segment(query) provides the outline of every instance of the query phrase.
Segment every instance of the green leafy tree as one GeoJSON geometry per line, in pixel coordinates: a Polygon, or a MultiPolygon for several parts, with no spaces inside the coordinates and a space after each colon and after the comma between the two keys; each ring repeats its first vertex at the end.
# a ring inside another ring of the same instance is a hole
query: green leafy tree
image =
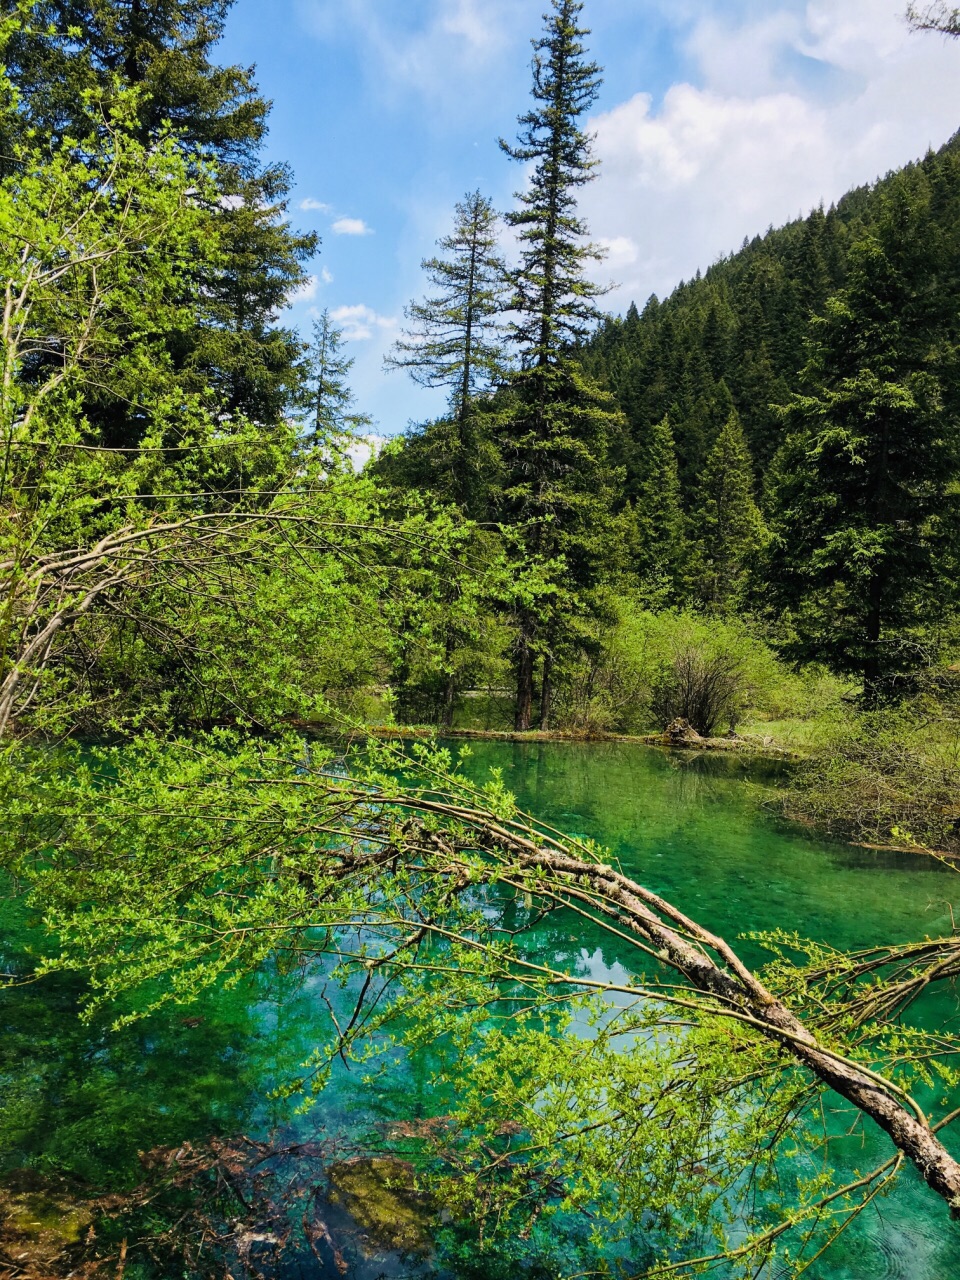
{"type": "Polygon", "coordinates": [[[594,300],[600,291],[585,275],[586,263],[601,256],[586,240],[587,228],[577,213],[577,190],[592,180],[596,167],[581,121],[599,92],[599,67],[587,59],[583,38],[589,33],[577,24],[584,5],[573,0],[553,0],[544,35],[534,42],[532,109],[520,117],[518,145],[500,144],[508,156],[532,168],[528,189],[518,194],[519,208],[506,216],[521,241],[520,264],[512,274],[512,337],[518,348],[521,368],[513,378],[514,408],[505,418],[501,449],[505,468],[504,518],[513,531],[516,550],[540,585],[518,603],[516,727],[526,731],[533,721],[535,663],[542,658],[540,727],[549,727],[553,670],[573,633],[566,623],[590,608],[590,594],[615,561],[602,531],[608,531],[617,478],[609,462],[611,440],[623,427],[612,398],[595,385],[570,358],[570,344],[582,338],[597,317],[594,300]]]}
{"type": "Polygon", "coordinates": [[[698,596],[709,609],[727,613],[743,600],[751,561],[760,552],[766,541],[765,525],[754,497],[754,474],[749,450],[739,416],[734,410],[727,419],[707,459],[701,480],[698,506],[692,517],[694,571],[698,596]]]}
{"type": "MultiPolygon", "coordinates": [[[[774,960],[759,976],[726,941],[612,865],[615,853],[522,816],[498,776],[475,786],[435,747],[372,744],[343,763],[336,748],[277,731],[283,718],[318,707],[325,681],[343,678],[305,648],[327,629],[363,648],[380,598],[363,587],[397,567],[366,533],[379,519],[372,490],[301,464],[294,431],[268,433],[150,381],[142,448],[109,449],[85,413],[86,385],[118,362],[142,377],[171,358],[163,334],[181,321],[181,276],[219,248],[198,196],[195,168],[175,136],[140,142],[117,97],[100,128],[57,150],[21,138],[0,188],[0,276],[6,301],[0,335],[0,725],[18,725],[0,749],[0,865],[30,887],[30,909],[50,931],[49,959],[37,968],[89,976],[89,1011],[110,1006],[121,1026],[160,1006],[186,1004],[276,959],[287,967],[320,956],[355,1014],[338,1020],[291,1088],[322,1089],[337,1058],[369,1063],[376,1048],[450,1048],[430,1069],[445,1093],[442,1121],[418,1128],[414,1152],[465,1223],[473,1217],[516,1238],[570,1205],[590,1212],[591,1253],[623,1224],[654,1268],[701,1270],[728,1259],[744,1275],[783,1259],[798,1275],[813,1227],[866,1206],[907,1161],[947,1211],[960,1204],[960,1167],[939,1135],[954,1120],[956,1036],[910,1026],[903,1015],[929,986],[947,991],[960,966],[956,933],[851,955],[782,934],[766,941],[774,960]],[[840,1188],[820,1160],[795,1160],[839,1096],[890,1140],[879,1168],[840,1188]],[[560,907],[632,953],[610,982],[584,970],[579,941],[547,966],[527,930],[560,907]],[[67,732],[86,709],[95,725],[144,731],[116,746],[27,741],[29,727],[67,732]],[[275,731],[164,734],[185,680],[193,681],[188,710],[275,731]],[[132,682],[125,722],[88,674],[105,653],[132,682]],[[325,571],[333,538],[354,538],[341,546],[340,573],[325,571]],[[143,653],[153,646],[150,698],[143,701],[143,653]],[[802,1169],[795,1182],[782,1177],[788,1157],[802,1169]],[[358,611],[345,617],[338,604],[356,594],[358,611]]],[[[403,529],[404,573],[431,586],[446,566],[427,518],[403,529]]],[[[564,566],[591,551],[576,521],[570,543],[556,542],[564,566]]],[[[575,382],[567,421],[593,401],[575,382]]],[[[564,582],[559,568],[544,562],[544,592],[564,582]]],[[[342,664],[355,683],[370,671],[361,661],[342,664]]],[[[0,72],[0,111],[11,103],[0,72]]]]}
{"type": "Polygon", "coordinates": [[[427,524],[430,536],[417,547],[409,545],[402,555],[395,551],[388,557],[402,573],[402,591],[394,591],[392,601],[383,605],[391,626],[397,658],[391,677],[398,717],[403,724],[433,724],[452,730],[462,689],[500,687],[509,671],[509,631],[497,607],[505,593],[506,568],[501,540],[495,530],[479,528],[454,509],[432,513],[427,524]]]}
{"type": "MultiPolygon", "coordinates": [[[[213,413],[207,396],[170,389],[168,336],[193,318],[184,283],[206,257],[217,263],[221,244],[203,206],[217,191],[174,134],[138,140],[136,94],[126,89],[107,104],[90,100],[90,132],[50,153],[45,140],[7,131],[15,143],[8,172],[0,178],[0,288],[6,301],[0,320],[0,734],[71,731],[229,719],[264,724],[342,704],[345,690],[384,678],[387,644],[377,563],[384,555],[374,486],[349,474],[331,474],[322,457],[304,459],[293,424],[264,433],[258,424],[213,413]],[[112,374],[139,384],[143,422],[139,448],[111,448],[89,413],[89,389],[112,374]]],[[[17,110],[11,86],[0,76],[0,113],[17,110]]]]}
{"type": "Polygon", "coordinates": [[[401,1147],[460,1220],[515,1239],[544,1217],[558,1235],[571,1205],[587,1211],[592,1246],[580,1270],[602,1270],[609,1245],[623,1243],[649,1274],[726,1268],[731,1276],[754,1276],[770,1262],[792,1277],[909,1163],[947,1216],[960,1198],[960,1165],[950,1151],[957,1037],[939,1024],[929,1033],[902,1016],[930,986],[947,997],[960,956],[953,933],[850,954],[781,932],[762,940],[772,959],[758,974],[730,943],[612,864],[615,854],[584,838],[568,837],[519,812],[498,776],[477,787],[434,747],[373,745],[349,758],[349,777],[333,748],[288,735],[255,740],[221,732],[165,742],[146,737],[129,750],[68,744],[60,753],[22,752],[18,770],[0,767],[4,812],[0,860],[33,885],[33,903],[58,941],[48,968],[88,973],[90,1010],[109,1008],[121,1025],[167,1005],[188,1003],[278,956],[325,964],[332,1002],[342,982],[347,1017],[330,1008],[329,1030],[289,1089],[320,1094],[337,1062],[395,1064],[398,1039],[411,1054],[427,1048],[441,1116],[401,1147]],[[841,1133],[862,1119],[864,1143],[884,1145],[846,1187],[830,1171],[836,1128],[824,1131],[823,1108],[845,1102],[841,1133]],[[599,943],[623,948],[624,965],[608,976],[584,968],[580,945],[586,921],[599,943]],[[24,781],[45,800],[42,812],[24,802],[24,781]],[[576,921],[575,945],[556,945],[576,921]]]}
{"type": "Polygon", "coordinates": [[[889,193],[879,233],[865,237],[852,252],[848,286],[829,300],[825,317],[815,321],[803,389],[787,410],[791,434],[778,459],[771,496],[774,536],[770,566],[770,591],[790,616],[796,632],[794,654],[826,660],[835,670],[862,678],[868,699],[877,693],[884,678],[925,660],[925,620],[942,612],[956,596],[947,558],[956,534],[956,482],[958,466],[956,323],[943,275],[951,270],[929,219],[929,191],[923,180],[902,181],[889,193]]]}
{"type": "Polygon", "coordinates": [[[4,456],[0,476],[0,537],[3,590],[0,672],[0,729],[8,728],[45,694],[44,680],[62,680],[75,629],[110,600],[119,612],[124,595],[141,587],[158,561],[149,544],[163,543],[170,561],[184,554],[207,516],[180,499],[186,489],[197,489],[198,468],[208,456],[234,473],[243,442],[226,434],[208,455],[213,426],[199,401],[165,394],[166,335],[185,319],[180,299],[182,277],[199,255],[219,250],[195,198],[198,183],[175,138],[157,138],[147,147],[131,136],[128,98],[116,96],[102,129],[92,106],[91,135],[50,155],[42,141],[15,139],[10,169],[0,182],[0,274],[7,303],[0,326],[0,436],[4,456]],[[143,450],[129,454],[105,448],[85,412],[88,387],[118,368],[124,379],[140,381],[152,407],[143,450]]]}

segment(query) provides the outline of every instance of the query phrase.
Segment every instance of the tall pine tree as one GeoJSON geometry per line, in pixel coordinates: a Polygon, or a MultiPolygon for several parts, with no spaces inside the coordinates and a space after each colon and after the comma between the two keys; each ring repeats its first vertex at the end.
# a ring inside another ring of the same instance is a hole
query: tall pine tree
{"type": "Polygon", "coordinates": [[[454,232],[437,243],[444,256],[427,259],[420,265],[439,292],[435,296],[408,305],[405,314],[410,325],[385,362],[390,367],[406,369],[419,384],[430,388],[445,387],[449,390],[452,412],[458,420],[464,417],[472,399],[503,380],[506,360],[501,318],[504,308],[507,268],[498,247],[498,217],[490,201],[477,190],[456,205],[454,232]]]}
{"type": "MultiPolygon", "coordinates": [[[[82,104],[91,96],[102,104],[106,121],[116,84],[141,90],[134,130],[145,143],[169,123],[187,148],[215,166],[220,197],[207,210],[221,247],[219,264],[194,280],[194,324],[166,336],[172,373],[185,393],[213,393],[219,412],[247,416],[267,426],[280,422],[302,379],[302,346],[296,334],[276,322],[293,291],[305,281],[305,264],[316,248],[315,236],[294,234],[285,216],[291,176],[284,166],[261,164],[268,108],[247,68],[217,65],[213,56],[233,0],[34,0],[7,50],[8,72],[20,94],[19,127],[36,131],[54,149],[89,123],[82,104]]],[[[109,443],[136,444],[142,425],[137,384],[114,377],[89,391],[88,415],[109,443]]],[[[11,153],[0,138],[0,153],[11,153]]]]}
{"type": "Polygon", "coordinates": [[[594,178],[596,165],[581,119],[596,99],[601,72],[586,56],[579,0],[553,0],[543,36],[534,42],[532,109],[520,117],[518,144],[500,143],[509,157],[532,168],[528,187],[518,195],[519,207],[506,216],[520,240],[520,262],[512,276],[513,339],[519,351],[520,368],[512,380],[516,402],[502,435],[502,453],[506,470],[505,515],[523,559],[540,585],[518,604],[516,728],[526,731],[532,723],[537,659],[541,661],[540,725],[549,727],[554,669],[566,646],[575,642],[577,617],[590,610],[590,596],[614,556],[604,531],[609,529],[615,481],[608,460],[611,435],[621,432],[623,423],[611,398],[587,378],[569,354],[571,345],[583,338],[598,316],[594,302],[600,291],[585,275],[586,263],[599,257],[577,212],[577,191],[594,178]]]}
{"type": "Polygon", "coordinates": [[[634,509],[636,536],[635,569],[644,599],[649,606],[657,607],[677,603],[681,592],[684,545],[684,525],[678,469],[672,429],[668,416],[650,430],[645,449],[642,476],[634,509]]]}
{"type": "Polygon", "coordinates": [[[498,247],[498,217],[490,201],[477,190],[456,206],[454,232],[437,243],[442,255],[425,261],[421,264],[438,293],[408,307],[405,313],[410,327],[387,358],[387,367],[406,369],[421,386],[448,388],[455,441],[450,460],[453,495],[462,509],[471,516],[480,515],[483,450],[478,436],[477,399],[504,380],[507,362],[502,326],[507,270],[498,247]]]}
{"type": "Polygon", "coordinates": [[[777,460],[771,499],[775,531],[770,568],[770,593],[793,618],[796,657],[826,660],[835,670],[861,677],[868,701],[880,696],[885,678],[922,662],[924,625],[956,598],[956,585],[945,570],[946,556],[957,537],[957,480],[960,469],[960,407],[955,306],[943,281],[953,268],[929,215],[929,187],[921,172],[899,178],[885,196],[885,210],[875,235],[868,235],[852,251],[847,286],[830,300],[824,317],[815,321],[803,389],[788,409],[791,434],[777,460]]]}
{"type": "Polygon", "coordinates": [[[311,342],[307,352],[307,374],[302,401],[307,437],[311,445],[322,447],[332,440],[335,448],[339,439],[371,427],[371,417],[354,411],[354,395],[348,383],[348,376],[355,362],[343,353],[344,340],[343,331],[334,322],[327,309],[314,323],[311,342]]]}
{"type": "Polygon", "coordinates": [[[707,459],[700,482],[698,505],[692,520],[693,570],[697,595],[709,610],[729,612],[743,601],[750,563],[766,542],[766,529],[754,497],[754,477],[750,453],[738,413],[732,409],[707,459]]]}

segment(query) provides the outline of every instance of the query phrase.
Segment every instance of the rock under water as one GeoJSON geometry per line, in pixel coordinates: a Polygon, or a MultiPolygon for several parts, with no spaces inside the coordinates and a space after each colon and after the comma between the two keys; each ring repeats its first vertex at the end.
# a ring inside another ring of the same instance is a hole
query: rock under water
{"type": "Polygon", "coordinates": [[[385,1157],[359,1157],[331,1164],[328,1171],[332,1187],[330,1199],[342,1206],[367,1233],[373,1245],[417,1256],[426,1256],[431,1248],[428,1226],[432,1214],[426,1199],[416,1188],[413,1167],[400,1159],[385,1157]]]}
{"type": "Polygon", "coordinates": [[[48,1185],[27,1170],[7,1178],[0,1188],[0,1275],[5,1264],[16,1264],[18,1276],[50,1276],[52,1266],[82,1244],[95,1219],[93,1210],[63,1189],[48,1185]]]}

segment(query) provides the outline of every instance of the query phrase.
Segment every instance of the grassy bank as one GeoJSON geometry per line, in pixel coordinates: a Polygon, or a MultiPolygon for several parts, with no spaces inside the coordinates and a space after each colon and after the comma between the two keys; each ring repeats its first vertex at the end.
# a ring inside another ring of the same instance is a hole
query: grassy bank
{"type": "Polygon", "coordinates": [[[734,738],[701,737],[684,741],[673,740],[662,732],[652,732],[644,734],[624,734],[599,730],[561,730],[520,732],[508,730],[455,727],[449,730],[439,730],[433,726],[377,726],[370,729],[372,736],[383,739],[425,739],[440,736],[457,740],[502,741],[525,743],[572,742],[577,743],[618,743],[657,747],[674,750],[721,752],[736,754],[768,755],[778,758],[800,758],[799,752],[770,738],[756,733],[740,735],[734,738]]]}

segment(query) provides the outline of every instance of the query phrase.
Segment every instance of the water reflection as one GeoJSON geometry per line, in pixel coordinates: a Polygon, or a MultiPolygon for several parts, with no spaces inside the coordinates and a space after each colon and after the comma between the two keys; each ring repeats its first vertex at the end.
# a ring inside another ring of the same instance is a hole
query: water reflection
{"type": "MultiPolygon", "coordinates": [[[[421,1273],[424,1268],[366,1238],[345,1204],[330,1198],[329,1163],[353,1159],[396,1123],[411,1124],[437,1111],[430,1052],[411,1062],[392,1054],[366,1073],[341,1067],[310,1112],[301,1116],[282,1092],[326,1035],[327,976],[318,964],[288,975],[271,966],[236,988],[113,1034],[104,1018],[85,1025],[76,1018],[81,989],[69,975],[5,991],[0,1001],[0,1175],[23,1165],[92,1189],[129,1190],[145,1176],[138,1152],[240,1136],[286,1148],[299,1144],[307,1153],[269,1164],[276,1200],[297,1186],[288,1211],[296,1225],[307,1214],[313,1237],[301,1231],[282,1259],[260,1258],[261,1269],[275,1280],[338,1274],[337,1248],[361,1280],[421,1273]]],[[[609,847],[622,868],[732,940],[750,932],[781,927],[846,948],[893,942],[949,930],[960,893],[957,873],[913,855],[849,849],[785,824],[756,802],[789,768],[714,755],[676,756],[620,744],[522,744],[473,742],[469,771],[478,778],[498,766],[523,807],[563,830],[592,837],[609,847]]],[[[877,1202],[809,1273],[813,1280],[940,1280],[960,1273],[960,1236],[928,1191],[909,1173],[891,1198],[877,1202]]],[[[597,979],[625,983],[636,956],[580,918],[549,914],[536,929],[535,945],[544,962],[572,966],[597,979]]],[[[28,972],[36,936],[20,905],[5,903],[1,922],[7,971],[28,972]]],[[[835,1146],[834,1157],[842,1168],[867,1168],[886,1156],[885,1138],[868,1132],[865,1139],[835,1146]]],[[[510,1260],[490,1256],[460,1265],[458,1274],[515,1276],[510,1260]]],[[[945,1026],[959,1018],[956,996],[944,991],[928,1007],[928,1017],[945,1026]]],[[[765,957],[757,943],[744,940],[739,949],[755,964],[765,957]]]]}

